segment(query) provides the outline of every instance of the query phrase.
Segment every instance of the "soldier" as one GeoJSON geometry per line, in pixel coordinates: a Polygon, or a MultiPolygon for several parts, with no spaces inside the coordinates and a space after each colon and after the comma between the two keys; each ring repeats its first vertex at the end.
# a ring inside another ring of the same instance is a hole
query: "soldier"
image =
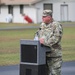
{"type": "Polygon", "coordinates": [[[61,40],[63,32],[63,30],[62,25],[58,22],[53,20],[52,15],[52,11],[50,10],[44,10],[43,13],[42,19],[43,21],[41,25],[40,26],[40,27],[37,32],[40,43],[46,46],[50,47],[51,51],[47,52],[46,55],[46,61],[47,71],[47,75],[61,75],[61,71],[62,59],[62,53],[61,44],[61,40]]]}

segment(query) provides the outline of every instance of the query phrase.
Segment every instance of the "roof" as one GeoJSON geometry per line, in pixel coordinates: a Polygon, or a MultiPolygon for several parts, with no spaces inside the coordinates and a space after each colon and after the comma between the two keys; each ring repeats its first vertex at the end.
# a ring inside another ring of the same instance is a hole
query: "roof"
{"type": "Polygon", "coordinates": [[[0,4],[1,4],[1,0],[0,0],[0,4]]]}
{"type": "MultiPolygon", "coordinates": [[[[0,4],[9,5],[24,5],[22,4],[27,5],[35,4],[41,1],[46,1],[44,0],[0,0],[0,4]]],[[[63,2],[75,2],[75,0],[50,0],[50,1],[63,2]]]]}
{"type": "Polygon", "coordinates": [[[24,5],[34,4],[40,1],[43,1],[41,0],[1,0],[1,4],[8,5],[17,5],[26,4],[24,5]]]}

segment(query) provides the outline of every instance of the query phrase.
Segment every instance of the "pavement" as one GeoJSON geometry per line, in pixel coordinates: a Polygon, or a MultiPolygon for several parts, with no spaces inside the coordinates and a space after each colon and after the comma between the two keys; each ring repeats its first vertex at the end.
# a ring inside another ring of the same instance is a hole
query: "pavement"
{"type": "Polygon", "coordinates": [[[62,75],[75,75],[75,61],[70,61],[72,62],[64,62],[62,66],[62,75]]]}
{"type": "MultiPolygon", "coordinates": [[[[11,66],[0,66],[0,75],[19,75],[19,68],[20,70],[19,65],[13,65],[11,66]]],[[[69,62],[64,62],[62,66],[62,70],[61,68],[62,72],[62,75],[75,75],[75,61],[71,61],[69,62]]]]}
{"type": "MultiPolygon", "coordinates": [[[[29,29],[35,28],[39,28],[39,24],[38,26],[22,26],[18,27],[20,26],[16,26],[10,27],[0,28],[0,32],[2,30],[11,30],[20,29],[24,29],[31,28],[29,29]]],[[[65,23],[61,25],[64,27],[75,27],[75,23],[71,23],[69,24],[70,23],[65,24],[65,23]]]]}
{"type": "Polygon", "coordinates": [[[19,26],[21,27],[15,26],[17,27],[12,27],[0,28],[0,30],[10,30],[21,29],[26,29],[30,28],[31,29],[35,28],[39,28],[39,26],[19,26]]]}

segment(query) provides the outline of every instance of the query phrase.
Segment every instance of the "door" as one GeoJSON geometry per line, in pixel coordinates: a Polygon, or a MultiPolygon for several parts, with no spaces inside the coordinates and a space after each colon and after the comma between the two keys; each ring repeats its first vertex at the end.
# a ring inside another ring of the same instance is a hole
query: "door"
{"type": "Polygon", "coordinates": [[[68,21],[68,15],[69,17],[68,12],[68,5],[61,5],[61,12],[60,10],[61,14],[61,21],[68,21]]]}

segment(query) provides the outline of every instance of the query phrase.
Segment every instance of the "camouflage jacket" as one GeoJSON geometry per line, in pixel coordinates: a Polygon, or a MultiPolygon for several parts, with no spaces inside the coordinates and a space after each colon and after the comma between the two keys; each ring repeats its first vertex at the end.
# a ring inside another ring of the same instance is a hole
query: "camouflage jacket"
{"type": "Polygon", "coordinates": [[[53,22],[47,25],[44,23],[41,24],[40,27],[37,32],[38,32],[38,36],[39,38],[44,38],[44,44],[45,46],[49,46],[51,48],[51,51],[53,54],[49,56],[61,56],[62,55],[61,52],[59,50],[61,50],[61,45],[60,42],[61,42],[62,34],[63,34],[63,28],[62,28],[62,25],[58,22],[57,21],[54,21],[53,22]],[[56,52],[55,51],[56,51],[56,52]],[[54,52],[55,52],[55,53],[54,52]],[[59,52],[59,53],[58,53],[59,52]]]}

